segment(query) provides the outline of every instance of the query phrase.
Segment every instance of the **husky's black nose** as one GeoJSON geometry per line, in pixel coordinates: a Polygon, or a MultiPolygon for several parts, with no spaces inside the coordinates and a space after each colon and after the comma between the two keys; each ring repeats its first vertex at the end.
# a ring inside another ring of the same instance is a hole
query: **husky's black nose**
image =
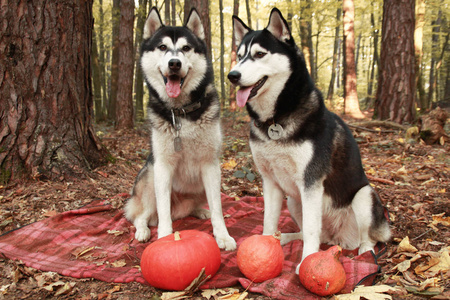
{"type": "Polygon", "coordinates": [[[237,84],[241,77],[241,73],[237,71],[231,71],[228,75],[228,79],[229,79],[231,83],[236,84],[237,84]]]}
{"type": "Polygon", "coordinates": [[[180,60],[178,59],[170,59],[168,65],[169,63],[169,69],[173,71],[179,71],[181,68],[182,64],[180,60]]]}

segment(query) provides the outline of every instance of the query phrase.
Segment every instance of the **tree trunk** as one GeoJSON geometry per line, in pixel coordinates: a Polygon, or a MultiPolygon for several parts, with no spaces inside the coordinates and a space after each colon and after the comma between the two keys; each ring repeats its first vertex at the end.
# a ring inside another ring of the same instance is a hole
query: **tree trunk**
{"type": "Polygon", "coordinates": [[[221,101],[225,101],[225,83],[224,64],[225,49],[224,42],[224,27],[223,6],[223,0],[219,0],[219,5],[220,25],[220,73],[221,93],[221,101]]]}
{"type": "MultiPolygon", "coordinates": [[[[233,27],[232,40],[231,46],[230,65],[230,70],[234,68],[234,67],[237,63],[237,47],[234,35],[234,29],[233,27]]],[[[231,83],[230,88],[229,105],[231,111],[235,111],[236,107],[236,90],[235,86],[231,83]]],[[[234,0],[233,5],[233,15],[239,16],[239,0],[234,0]]]]}
{"type": "Polygon", "coordinates": [[[101,82],[102,96],[101,118],[97,120],[97,113],[96,118],[97,122],[103,121],[107,118],[105,114],[107,110],[108,98],[107,84],[106,77],[106,66],[105,53],[104,24],[103,0],[99,0],[99,11],[98,34],[98,40],[99,62],[99,70],[101,82]]]}
{"type": "Polygon", "coordinates": [[[99,143],[92,125],[92,112],[91,68],[90,61],[93,19],[92,12],[92,1],[36,1],[12,1],[0,9],[0,48],[5,50],[0,56],[0,154],[0,176],[2,182],[21,177],[60,179],[78,175],[105,162],[106,151],[99,143]]]}
{"type": "Polygon", "coordinates": [[[175,0],[171,0],[171,22],[172,26],[176,26],[176,2],[175,0]]]}
{"type": "Polygon", "coordinates": [[[118,67],[119,53],[119,41],[120,19],[120,0],[113,0],[112,15],[112,21],[113,25],[112,28],[112,47],[111,68],[110,93],[109,97],[108,112],[108,119],[115,122],[116,120],[116,105],[117,99],[118,79],[119,71],[118,67]]]}
{"type": "Polygon", "coordinates": [[[415,5],[414,1],[406,0],[384,0],[382,30],[382,41],[380,57],[379,74],[377,93],[375,107],[375,117],[382,120],[387,119],[399,123],[412,122],[414,117],[415,77],[414,51],[415,5]]]}
{"type": "Polygon", "coordinates": [[[135,73],[135,84],[134,88],[135,92],[135,117],[136,121],[144,121],[144,100],[143,102],[144,94],[144,82],[142,70],[139,63],[139,53],[142,41],[143,35],[143,29],[147,15],[147,10],[148,0],[140,0],[139,4],[139,8],[137,16],[137,22],[135,36],[135,45],[136,59],[135,66],[136,64],[135,73]]]}
{"type": "Polygon", "coordinates": [[[164,0],[165,16],[165,25],[169,26],[171,25],[170,20],[170,10],[171,0],[164,0]]]}
{"type": "Polygon", "coordinates": [[[335,36],[333,52],[332,69],[331,77],[329,87],[328,86],[327,100],[331,102],[331,106],[333,106],[332,99],[333,101],[334,91],[334,87],[336,79],[336,73],[338,57],[337,58],[340,36],[340,24],[341,12],[342,14],[341,8],[338,8],[336,14],[336,19],[335,36]]]}
{"type": "Polygon", "coordinates": [[[344,114],[347,114],[355,118],[364,118],[364,116],[360,110],[357,92],[356,77],[355,52],[354,20],[354,4],[353,0],[343,0],[343,8],[344,16],[343,14],[344,50],[344,114]]]}
{"type": "Polygon", "coordinates": [[[92,51],[91,55],[92,71],[93,94],[94,100],[94,107],[95,119],[98,124],[103,119],[102,102],[102,87],[101,83],[102,79],[100,72],[99,56],[97,46],[97,41],[95,29],[92,34],[92,51]]]}
{"type": "Polygon", "coordinates": [[[432,43],[431,60],[429,80],[429,87],[427,100],[425,104],[428,109],[433,101],[433,96],[436,90],[437,74],[436,69],[436,65],[438,60],[439,52],[439,40],[440,30],[442,19],[442,11],[439,9],[438,15],[435,21],[432,22],[432,43]]]}
{"type": "Polygon", "coordinates": [[[416,15],[414,36],[415,58],[415,80],[417,88],[417,103],[418,107],[420,107],[422,112],[427,108],[426,101],[425,91],[423,83],[422,65],[423,49],[423,28],[425,24],[425,8],[426,10],[425,0],[416,0],[416,15]]]}
{"type": "Polygon", "coordinates": [[[205,32],[205,40],[207,48],[208,56],[209,60],[212,58],[211,33],[211,27],[209,15],[209,1],[205,0],[191,0],[189,1],[185,1],[184,10],[185,14],[184,15],[184,19],[183,24],[185,24],[187,19],[188,15],[192,8],[196,8],[196,9],[200,16],[205,32]]]}
{"type": "Polygon", "coordinates": [[[250,28],[252,28],[251,13],[250,9],[250,5],[249,0],[245,0],[247,16],[247,26],[250,28]]]}
{"type": "Polygon", "coordinates": [[[379,60],[378,49],[379,31],[380,30],[376,29],[375,22],[375,18],[373,12],[371,15],[371,23],[373,30],[372,34],[373,40],[373,53],[372,64],[370,70],[370,78],[369,78],[367,94],[368,94],[369,103],[367,103],[367,107],[373,107],[374,102],[373,91],[373,86],[375,82],[375,71],[378,66],[379,60]]]}
{"type": "Polygon", "coordinates": [[[134,8],[134,0],[121,0],[121,15],[119,37],[119,57],[118,66],[120,71],[118,78],[119,85],[117,91],[116,118],[116,124],[115,129],[130,129],[134,127],[133,104],[132,98],[133,88],[133,74],[135,57],[134,56],[133,42],[134,8]]]}
{"type": "Polygon", "coordinates": [[[314,64],[315,61],[314,54],[312,38],[312,13],[311,9],[312,4],[312,0],[306,0],[307,4],[305,8],[301,11],[300,28],[301,45],[306,65],[311,76],[314,81],[316,80],[316,71],[315,73],[316,68],[314,64]]]}

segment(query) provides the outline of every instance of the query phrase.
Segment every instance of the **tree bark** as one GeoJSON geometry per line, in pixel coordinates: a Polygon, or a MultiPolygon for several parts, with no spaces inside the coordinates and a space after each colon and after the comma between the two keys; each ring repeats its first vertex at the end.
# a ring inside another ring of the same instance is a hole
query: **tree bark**
{"type": "Polygon", "coordinates": [[[91,73],[90,58],[93,20],[92,11],[92,1],[52,1],[37,0],[33,1],[13,1],[3,6],[0,12],[0,104],[0,176],[2,182],[17,178],[28,177],[44,179],[62,179],[73,176],[77,176],[105,162],[106,151],[100,144],[92,126],[93,111],[92,106],[91,73]]]}
{"type": "Polygon", "coordinates": [[[355,46],[354,23],[354,13],[355,9],[353,0],[343,0],[343,10],[344,14],[343,18],[344,46],[344,114],[347,114],[355,118],[363,118],[365,117],[360,110],[357,92],[357,85],[355,57],[355,46]]]}
{"type": "Polygon", "coordinates": [[[117,91],[116,118],[116,124],[115,129],[130,129],[134,127],[133,104],[132,98],[133,88],[133,74],[135,57],[134,54],[133,42],[134,14],[134,0],[121,0],[121,15],[119,37],[119,55],[118,66],[120,71],[118,77],[118,81],[119,83],[117,91]]]}
{"type": "Polygon", "coordinates": [[[401,124],[405,122],[409,123],[413,121],[414,117],[415,80],[414,45],[415,11],[415,1],[405,0],[384,0],[382,30],[382,41],[380,57],[379,74],[377,93],[375,107],[375,118],[383,120],[387,119],[401,124]]]}

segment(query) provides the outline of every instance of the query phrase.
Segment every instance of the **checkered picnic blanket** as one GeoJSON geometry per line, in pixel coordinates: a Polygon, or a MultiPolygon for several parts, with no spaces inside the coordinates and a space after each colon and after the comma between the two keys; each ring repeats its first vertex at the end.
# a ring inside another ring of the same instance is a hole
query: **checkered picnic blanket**
{"type": "MultiPolygon", "coordinates": [[[[23,227],[0,236],[0,253],[9,258],[23,261],[26,265],[43,271],[53,271],[63,275],[78,278],[94,278],[102,281],[122,283],[134,281],[147,284],[138,267],[142,253],[148,243],[143,244],[134,240],[134,227],[124,218],[122,210],[113,208],[108,200],[94,202],[79,209],[65,212],[52,217],[23,227]]],[[[242,275],[237,266],[236,251],[221,251],[222,263],[217,274],[204,284],[201,288],[221,288],[235,286],[239,284],[250,291],[260,293],[277,299],[308,298],[314,299],[317,297],[304,289],[295,273],[295,268],[301,257],[302,241],[293,241],[283,247],[285,258],[283,270],[280,276],[258,284],[252,283],[242,275]]],[[[226,222],[230,235],[236,239],[238,245],[249,236],[262,233],[263,225],[263,197],[243,197],[239,201],[222,194],[223,208],[226,222]]],[[[369,252],[359,256],[353,251],[345,251],[341,259],[347,274],[346,293],[359,284],[371,285],[380,269],[373,254],[369,252]]],[[[190,217],[173,222],[174,230],[196,229],[212,234],[211,220],[202,220],[190,217]]],[[[290,217],[287,208],[283,207],[280,223],[281,232],[293,232],[299,229],[290,217]]],[[[157,238],[156,227],[152,227],[152,242],[157,238]]],[[[126,200],[128,194],[121,194],[116,196],[126,200]]]]}

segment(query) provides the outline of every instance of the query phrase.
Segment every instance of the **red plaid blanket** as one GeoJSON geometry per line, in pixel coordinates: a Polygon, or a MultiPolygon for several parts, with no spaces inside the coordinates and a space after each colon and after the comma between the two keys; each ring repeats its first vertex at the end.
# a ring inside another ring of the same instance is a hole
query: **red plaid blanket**
{"type": "MultiPolygon", "coordinates": [[[[139,271],[140,257],[147,244],[143,244],[134,240],[134,230],[129,222],[124,218],[121,210],[115,209],[107,201],[95,201],[84,207],[76,210],[65,212],[45,220],[34,223],[0,236],[0,253],[11,259],[21,260],[28,266],[44,271],[54,271],[66,276],[78,278],[94,278],[102,281],[124,283],[134,281],[147,284],[139,271]]],[[[250,291],[260,293],[278,299],[317,298],[302,287],[298,278],[295,274],[295,268],[301,257],[302,241],[294,241],[284,246],[285,260],[282,274],[278,277],[259,284],[252,283],[242,275],[237,266],[236,259],[236,251],[222,251],[222,264],[217,274],[203,285],[202,288],[221,288],[234,286],[239,283],[250,291]]],[[[237,201],[222,194],[223,207],[227,228],[239,245],[244,239],[252,235],[262,233],[263,217],[263,197],[245,197],[237,201]]],[[[379,269],[374,256],[369,252],[359,256],[351,251],[345,251],[341,259],[347,274],[347,282],[344,291],[348,292],[360,283],[371,285],[379,269]]],[[[190,217],[173,222],[173,230],[198,229],[212,234],[211,220],[203,220],[190,217]]],[[[281,232],[292,232],[298,230],[285,206],[280,221],[281,232]]],[[[153,242],[157,237],[156,228],[151,228],[153,242]]],[[[128,195],[122,194],[117,196],[126,199],[128,195]]]]}

